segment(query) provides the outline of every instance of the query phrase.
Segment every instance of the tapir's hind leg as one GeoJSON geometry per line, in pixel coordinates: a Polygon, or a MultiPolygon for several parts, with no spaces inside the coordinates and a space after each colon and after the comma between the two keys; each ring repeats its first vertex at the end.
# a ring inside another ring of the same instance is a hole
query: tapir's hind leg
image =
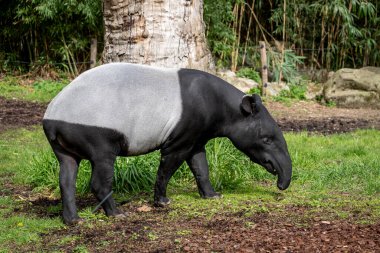
{"type": "Polygon", "coordinates": [[[75,198],[76,186],[76,180],[78,169],[79,164],[81,159],[75,155],[68,152],[63,149],[60,145],[55,143],[51,143],[54,152],[60,164],[59,181],[62,199],[63,211],[63,219],[66,224],[72,224],[79,223],[80,219],[77,213],[76,202],[75,198]]]}
{"type": "Polygon", "coordinates": [[[204,146],[203,147],[194,149],[191,156],[187,161],[188,164],[196,180],[196,181],[198,188],[199,193],[202,198],[217,198],[221,196],[219,193],[215,192],[213,188],[209,179],[209,169],[206,157],[206,154],[204,146]]]}
{"type": "MultiPolygon", "coordinates": [[[[91,180],[91,189],[94,194],[99,202],[103,201],[112,190],[112,184],[114,173],[114,164],[117,157],[113,155],[109,155],[108,157],[99,158],[91,161],[92,167],[93,168],[91,180]]],[[[104,202],[102,206],[107,216],[117,216],[122,217],[125,215],[117,209],[115,202],[111,194],[104,202]]]]}

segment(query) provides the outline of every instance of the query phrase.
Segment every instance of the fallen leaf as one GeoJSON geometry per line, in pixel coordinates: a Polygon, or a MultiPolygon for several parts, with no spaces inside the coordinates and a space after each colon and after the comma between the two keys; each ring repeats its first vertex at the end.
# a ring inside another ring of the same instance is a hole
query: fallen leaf
{"type": "Polygon", "coordinates": [[[142,212],[150,212],[152,209],[150,206],[144,205],[142,206],[138,208],[137,207],[137,211],[142,212]]]}

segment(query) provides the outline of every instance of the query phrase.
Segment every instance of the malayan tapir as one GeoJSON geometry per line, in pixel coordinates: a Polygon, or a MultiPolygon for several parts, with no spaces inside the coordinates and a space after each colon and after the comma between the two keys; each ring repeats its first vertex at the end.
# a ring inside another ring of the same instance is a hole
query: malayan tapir
{"type": "MultiPolygon", "coordinates": [[[[154,190],[154,203],[158,206],[165,206],[170,202],[166,195],[168,181],[181,164],[186,161],[195,177],[200,195],[204,198],[214,198],[221,195],[213,190],[209,177],[209,170],[205,150],[205,143],[216,137],[228,137],[236,147],[244,153],[254,162],[262,166],[271,173],[278,176],[277,187],[283,191],[291,184],[292,164],[282,132],[263,104],[258,95],[247,95],[223,80],[209,73],[191,69],[169,69],[124,63],[111,63],[94,68],[81,74],[59,93],[50,103],[43,118],[43,128],[49,142],[60,164],[59,180],[63,205],[63,219],[68,225],[79,221],[75,200],[75,188],[78,165],[82,159],[88,159],[92,166],[91,189],[99,201],[104,200],[111,191],[116,156],[134,156],[160,149],[161,158],[154,190]]],[[[105,200],[102,206],[107,216],[124,216],[111,196],[105,200]]]]}

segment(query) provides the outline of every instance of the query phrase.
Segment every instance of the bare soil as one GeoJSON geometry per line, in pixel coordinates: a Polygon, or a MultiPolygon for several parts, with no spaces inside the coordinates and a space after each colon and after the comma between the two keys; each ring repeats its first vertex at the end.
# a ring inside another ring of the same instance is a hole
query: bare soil
{"type": "Polygon", "coordinates": [[[0,96],[0,133],[8,129],[18,128],[23,127],[29,127],[33,125],[37,125],[40,124],[44,113],[46,109],[46,105],[44,104],[30,102],[19,100],[15,100],[5,99],[0,96]]]}
{"type": "Polygon", "coordinates": [[[366,108],[358,109],[351,109],[332,107],[327,107],[311,101],[300,101],[287,105],[277,102],[271,102],[266,104],[267,107],[277,121],[280,127],[285,131],[300,131],[317,132],[327,134],[349,132],[358,129],[380,129],[380,110],[366,108]]]}
{"type": "MultiPolygon", "coordinates": [[[[138,211],[138,208],[149,203],[130,202],[120,207],[130,215],[124,220],[104,220],[89,221],[84,224],[52,231],[46,234],[41,234],[42,244],[14,245],[14,251],[21,252],[44,251],[49,252],[56,251],[71,252],[79,246],[83,245],[91,252],[380,252],[380,221],[374,224],[359,225],[353,217],[343,219],[332,216],[330,220],[321,219],[327,215],[315,213],[309,215],[306,207],[289,206],[281,213],[272,214],[268,212],[249,214],[243,212],[222,214],[209,218],[204,217],[186,218],[186,216],[173,217],[169,215],[170,208],[153,208],[146,212],[138,211]]],[[[288,106],[281,103],[272,102],[265,104],[284,131],[305,131],[326,134],[346,132],[357,129],[380,128],[380,111],[368,109],[346,109],[326,107],[313,102],[305,102],[301,101],[288,106]]],[[[40,124],[47,105],[15,100],[8,100],[0,97],[0,132],[10,129],[40,124]]],[[[55,217],[61,215],[48,210],[59,204],[59,200],[37,195],[30,188],[11,184],[3,179],[0,196],[12,196],[18,199],[24,199],[26,203],[14,209],[15,214],[24,214],[42,217],[55,217]]],[[[79,199],[78,208],[93,206],[97,204],[93,197],[79,199]]]]}
{"type": "MultiPolygon", "coordinates": [[[[301,101],[287,105],[277,102],[271,102],[265,103],[268,109],[274,117],[283,131],[292,131],[297,132],[301,131],[316,132],[327,134],[347,132],[359,129],[364,129],[373,128],[380,129],[380,110],[368,109],[350,109],[327,107],[314,102],[305,101],[301,101]]],[[[13,128],[26,127],[40,124],[47,105],[43,104],[18,100],[11,100],[0,97],[0,132],[13,128]]]]}

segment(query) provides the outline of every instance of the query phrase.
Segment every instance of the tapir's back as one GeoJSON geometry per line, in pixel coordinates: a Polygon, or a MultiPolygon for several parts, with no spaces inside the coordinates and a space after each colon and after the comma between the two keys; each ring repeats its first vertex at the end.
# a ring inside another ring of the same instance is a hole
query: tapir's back
{"type": "Polygon", "coordinates": [[[124,134],[128,141],[128,148],[129,154],[141,154],[157,147],[166,140],[180,119],[182,111],[182,104],[177,70],[150,67],[125,63],[114,63],[97,67],[82,74],[57,95],[49,105],[44,117],[47,120],[57,120],[69,123],[112,129],[124,134]]]}

